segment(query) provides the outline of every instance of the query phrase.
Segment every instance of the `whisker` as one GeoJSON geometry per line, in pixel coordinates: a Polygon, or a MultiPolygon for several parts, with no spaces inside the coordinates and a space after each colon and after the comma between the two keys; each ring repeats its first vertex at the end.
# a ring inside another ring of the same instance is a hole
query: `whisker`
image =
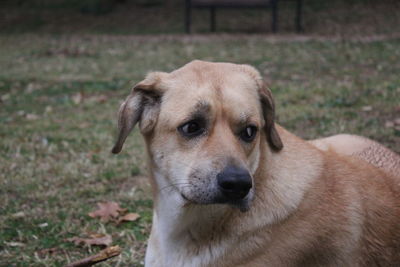
{"type": "Polygon", "coordinates": [[[176,184],[172,184],[165,186],[164,187],[159,189],[159,193],[160,192],[163,190],[167,189],[171,187],[174,187],[178,185],[184,185],[180,187],[183,188],[192,186],[191,184],[187,183],[174,183],[176,184]]]}
{"type": "Polygon", "coordinates": [[[196,172],[199,172],[199,169],[195,167],[185,163],[186,162],[177,162],[175,163],[180,164],[191,169],[192,170],[196,172]]]}

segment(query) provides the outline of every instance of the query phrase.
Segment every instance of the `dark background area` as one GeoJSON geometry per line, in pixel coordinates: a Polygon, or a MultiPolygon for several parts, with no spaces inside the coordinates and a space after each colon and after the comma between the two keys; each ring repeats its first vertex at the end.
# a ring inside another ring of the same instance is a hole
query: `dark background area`
{"type": "MultiPolygon", "coordinates": [[[[83,1],[75,0],[22,0],[16,1],[6,0],[1,2],[0,17],[0,33],[42,33],[65,34],[87,33],[96,34],[165,34],[172,33],[179,34],[184,32],[184,0],[87,0],[83,1]]],[[[310,0],[303,0],[303,22],[304,34],[350,36],[354,35],[387,34],[400,31],[400,1],[392,0],[334,0],[330,1],[310,0]]],[[[217,13],[217,28],[219,32],[240,33],[271,33],[270,23],[271,15],[270,10],[264,9],[219,9],[217,13]]],[[[280,0],[278,4],[279,14],[279,33],[294,33],[294,25],[295,1],[287,0],[280,0]]],[[[193,28],[195,33],[207,33],[209,29],[209,10],[193,10],[193,28]]]]}

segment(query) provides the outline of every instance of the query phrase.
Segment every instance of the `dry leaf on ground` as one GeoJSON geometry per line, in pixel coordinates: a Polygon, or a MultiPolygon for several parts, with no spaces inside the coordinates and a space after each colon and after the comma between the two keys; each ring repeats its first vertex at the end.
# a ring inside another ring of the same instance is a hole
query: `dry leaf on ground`
{"type": "Polygon", "coordinates": [[[117,224],[119,224],[123,222],[130,221],[132,222],[135,221],[140,218],[140,215],[137,213],[127,213],[127,214],[123,216],[118,219],[117,224]]]}
{"type": "Polygon", "coordinates": [[[60,250],[59,248],[53,247],[55,248],[50,248],[42,249],[36,252],[39,258],[45,258],[47,256],[51,256],[57,254],[60,250]]]}
{"type": "Polygon", "coordinates": [[[391,128],[394,127],[394,122],[390,121],[386,121],[385,123],[385,127],[387,128],[391,128]]]}
{"type": "Polygon", "coordinates": [[[5,94],[0,97],[1,101],[5,101],[9,99],[10,99],[10,94],[5,94]]]}
{"type": "Polygon", "coordinates": [[[35,120],[39,119],[39,116],[35,114],[27,114],[26,117],[27,120],[35,120]]]}
{"type": "Polygon", "coordinates": [[[101,221],[106,222],[107,222],[111,219],[116,219],[119,215],[119,213],[123,213],[126,212],[126,209],[121,208],[118,203],[110,201],[111,202],[103,202],[97,203],[98,207],[98,210],[88,213],[89,216],[93,218],[98,217],[100,217],[101,221]]]}
{"type": "Polygon", "coordinates": [[[4,242],[5,245],[12,247],[23,247],[27,245],[25,244],[20,242],[16,242],[10,241],[12,242],[4,242]]]}
{"type": "Polygon", "coordinates": [[[88,97],[87,100],[89,103],[103,103],[107,101],[108,97],[105,95],[95,95],[88,97]]]}
{"type": "Polygon", "coordinates": [[[15,213],[10,216],[15,219],[22,218],[26,217],[26,214],[22,211],[15,213]]]}
{"type": "Polygon", "coordinates": [[[362,111],[369,112],[367,111],[372,111],[373,107],[372,109],[372,106],[363,106],[362,109],[362,111]]]}
{"type": "Polygon", "coordinates": [[[110,235],[106,234],[94,234],[90,235],[90,238],[84,238],[76,237],[68,238],[67,241],[74,242],[75,245],[80,245],[80,244],[92,246],[107,246],[111,245],[112,241],[112,237],[110,235]]]}
{"type": "Polygon", "coordinates": [[[77,105],[81,103],[82,103],[82,102],[84,98],[84,96],[82,92],[81,92],[74,94],[71,98],[73,103],[77,105]]]}

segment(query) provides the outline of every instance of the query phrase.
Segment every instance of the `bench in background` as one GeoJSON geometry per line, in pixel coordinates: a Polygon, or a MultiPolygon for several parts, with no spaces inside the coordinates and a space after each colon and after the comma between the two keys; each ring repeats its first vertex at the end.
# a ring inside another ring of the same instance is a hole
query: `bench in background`
{"type": "MultiPolygon", "coordinates": [[[[272,17],[271,24],[272,32],[277,32],[278,24],[278,0],[185,0],[185,29],[187,33],[191,33],[192,8],[210,9],[210,28],[211,32],[216,32],[216,9],[219,8],[270,8],[272,11],[272,17]]],[[[296,29],[299,33],[302,29],[301,24],[301,20],[302,0],[296,0],[296,14],[295,19],[296,29]]]]}

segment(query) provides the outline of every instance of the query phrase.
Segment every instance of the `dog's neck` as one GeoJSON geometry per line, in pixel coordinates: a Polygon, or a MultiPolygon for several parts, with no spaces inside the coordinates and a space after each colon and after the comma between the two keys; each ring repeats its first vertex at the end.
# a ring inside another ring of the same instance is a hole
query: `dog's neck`
{"type": "Polygon", "coordinates": [[[154,213],[152,234],[150,244],[157,246],[161,257],[165,263],[190,266],[180,260],[191,258],[193,266],[201,266],[212,265],[220,257],[229,252],[230,248],[226,244],[235,244],[231,239],[236,239],[242,243],[245,238],[261,229],[267,234],[270,225],[279,224],[297,209],[314,178],[318,176],[322,163],[322,159],[315,156],[316,151],[310,152],[310,145],[294,136],[285,130],[279,127],[280,133],[285,145],[284,149],[279,152],[273,152],[265,145],[261,150],[260,166],[254,177],[255,183],[256,196],[248,212],[242,213],[236,208],[225,205],[203,205],[187,204],[178,191],[170,190],[160,190],[160,188],[168,187],[168,180],[154,167],[153,172],[153,190],[157,191],[154,201],[155,206],[154,213]],[[299,155],[295,155],[292,151],[299,151],[299,155]],[[257,188],[264,188],[258,191],[257,188]],[[296,145],[296,149],[291,148],[296,145]]]}
{"type": "MultiPolygon", "coordinates": [[[[152,254],[158,254],[154,256],[160,261],[162,266],[207,266],[223,253],[223,240],[219,237],[224,226],[224,220],[228,220],[233,208],[231,208],[226,205],[202,205],[188,204],[176,190],[159,190],[168,186],[167,178],[160,173],[153,169],[154,181],[153,190],[157,190],[154,201],[153,224],[149,245],[146,257],[146,265],[152,254]],[[203,248],[213,239],[221,241],[217,247],[219,251],[208,250],[205,254],[203,248]],[[189,258],[193,259],[190,264],[184,261],[189,258]],[[157,252],[153,251],[156,247],[157,252]]],[[[148,265],[158,265],[154,263],[148,265]]]]}
{"type": "Polygon", "coordinates": [[[166,177],[156,170],[152,173],[157,184],[155,189],[157,193],[154,200],[154,211],[156,216],[156,220],[160,220],[161,227],[163,227],[162,232],[168,234],[170,238],[178,239],[186,235],[190,232],[190,234],[198,235],[198,232],[205,231],[209,228],[213,228],[215,223],[220,220],[229,215],[232,209],[226,205],[219,204],[211,205],[200,205],[189,203],[185,200],[176,189],[170,187],[166,177]],[[170,190],[163,190],[166,188],[170,188],[170,190]]]}

